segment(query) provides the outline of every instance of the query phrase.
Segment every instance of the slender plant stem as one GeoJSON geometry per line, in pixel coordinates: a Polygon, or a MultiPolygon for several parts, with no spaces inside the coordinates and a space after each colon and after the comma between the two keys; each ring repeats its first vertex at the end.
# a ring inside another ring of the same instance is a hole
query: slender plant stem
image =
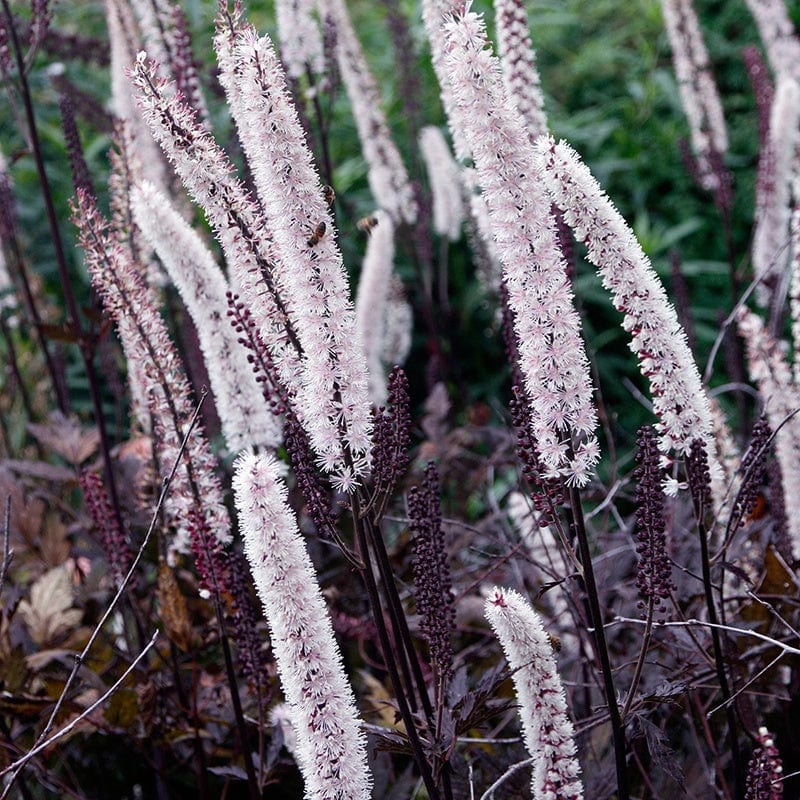
{"type": "Polygon", "coordinates": [[[360,503],[357,492],[353,494],[353,513],[358,544],[364,567],[361,572],[364,579],[370,604],[384,656],[385,663],[397,699],[399,711],[404,722],[415,762],[427,791],[429,800],[440,800],[440,795],[420,741],[416,723],[407,699],[407,695],[398,671],[384,618],[377,586],[369,556],[369,547],[363,518],[360,518],[360,503]]]}
{"type": "Polygon", "coordinates": [[[616,694],[604,630],[604,625],[594,573],[590,548],[584,522],[580,494],[576,487],[569,488],[571,518],[574,532],[578,541],[583,577],[593,631],[593,636],[602,671],[604,688],[611,723],[617,775],[618,800],[629,800],[625,736],[619,709],[616,698],[616,694]]]}
{"type": "Polygon", "coordinates": [[[621,720],[624,722],[629,712],[637,689],[652,636],[652,629],[654,609],[654,602],[652,596],[648,600],[646,616],[646,624],[639,655],[627,697],[623,708],[620,714],[621,720]]]}
{"type": "MultiPolygon", "coordinates": [[[[711,627],[711,634],[714,653],[714,661],[721,694],[724,703],[732,761],[732,770],[734,782],[734,795],[738,798],[743,797],[743,788],[740,764],[740,759],[735,712],[730,702],[731,694],[725,669],[720,631],[717,627],[711,627]]],[[[707,531],[701,515],[702,509],[698,509],[698,529],[700,541],[703,584],[707,611],[710,622],[712,626],[718,625],[718,617],[714,598],[709,555],[707,531]]]]}

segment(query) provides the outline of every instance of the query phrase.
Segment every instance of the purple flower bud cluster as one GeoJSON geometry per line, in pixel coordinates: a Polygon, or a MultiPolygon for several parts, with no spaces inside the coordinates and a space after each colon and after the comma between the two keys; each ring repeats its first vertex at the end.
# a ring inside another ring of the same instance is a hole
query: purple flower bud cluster
{"type": "Polygon", "coordinates": [[[230,575],[226,560],[224,547],[217,537],[213,535],[205,515],[193,508],[187,512],[187,527],[190,545],[194,557],[201,590],[217,595],[221,595],[229,592],[230,575]]]}
{"type": "Polygon", "coordinates": [[[59,104],[63,133],[74,186],[76,190],[82,190],[89,194],[96,196],[96,194],[85,159],[76,122],[75,109],[72,98],[67,93],[60,93],[59,104]]]}
{"type": "Polygon", "coordinates": [[[269,663],[264,647],[266,638],[258,629],[258,621],[261,615],[257,610],[249,589],[249,569],[244,557],[232,554],[228,559],[230,578],[229,588],[233,607],[231,615],[233,637],[238,651],[238,658],[242,672],[252,688],[260,694],[261,703],[265,705],[269,704],[272,694],[269,663]]]}
{"type": "Polygon", "coordinates": [[[262,387],[262,393],[271,414],[276,415],[283,413],[288,406],[288,397],[281,383],[272,357],[267,346],[261,337],[251,312],[244,302],[240,301],[239,296],[229,291],[225,294],[229,308],[227,312],[235,331],[239,334],[238,342],[250,351],[247,356],[247,360],[251,365],[257,381],[262,387]]]}
{"type": "Polygon", "coordinates": [[[697,517],[700,521],[704,520],[707,511],[713,508],[711,496],[711,480],[706,447],[703,441],[695,438],[691,443],[685,462],[690,489],[697,517]]]}
{"type": "Polygon", "coordinates": [[[186,14],[179,4],[175,4],[172,10],[172,21],[173,67],[177,91],[182,95],[191,107],[197,111],[204,120],[208,120],[208,113],[202,91],[196,64],[191,47],[191,42],[186,14]]]}
{"type": "Polygon", "coordinates": [[[759,145],[762,150],[767,144],[769,135],[771,109],[774,96],[774,88],[769,76],[769,72],[758,48],[753,45],[743,48],[742,57],[755,98],[758,116],[759,145]]]}
{"type": "MultiPolygon", "coordinates": [[[[101,546],[117,585],[121,585],[133,562],[133,554],[129,546],[126,532],[120,529],[117,518],[104,487],[102,479],[98,474],[84,469],[79,476],[79,483],[85,499],[87,509],[99,533],[101,546]]],[[[129,587],[134,588],[136,584],[135,573],[129,582],[129,587]]]]}
{"type": "Polygon", "coordinates": [[[734,507],[734,515],[739,522],[752,513],[755,508],[760,489],[765,477],[765,468],[768,451],[767,445],[772,434],[769,424],[765,416],[761,416],[754,426],[749,446],[742,459],[740,468],[743,482],[739,490],[734,507]]]}
{"type": "MultiPolygon", "coordinates": [[[[663,472],[661,468],[657,434],[652,426],[643,426],[639,431],[637,438],[637,467],[635,471],[637,508],[636,513],[636,549],[638,557],[637,576],[637,587],[641,596],[653,604],[656,611],[663,611],[665,601],[674,587],[671,575],[671,565],[667,550],[666,529],[664,516],[665,496],[662,488],[663,472]]],[[[640,601],[640,607],[644,607],[644,601],[640,601]]]]}
{"type": "Polygon", "coordinates": [[[403,370],[396,365],[388,378],[388,397],[387,406],[379,409],[376,415],[374,433],[374,445],[372,453],[372,473],[375,495],[388,499],[408,466],[408,450],[410,442],[411,417],[409,411],[409,395],[408,380],[403,370]]]}
{"type": "Polygon", "coordinates": [[[773,545],[790,565],[793,561],[792,544],[790,539],[782,475],[780,465],[777,459],[772,459],[767,463],[766,474],[767,495],[773,526],[771,541],[773,545]]]}
{"type": "Polygon", "coordinates": [[[514,396],[510,403],[510,409],[517,438],[517,456],[521,464],[523,475],[531,490],[531,496],[535,509],[538,513],[540,527],[546,527],[554,523],[556,509],[564,503],[565,497],[563,480],[559,478],[546,477],[546,470],[539,457],[531,432],[529,420],[529,403],[525,400],[523,390],[517,385],[512,388],[514,396]]]}
{"type": "Polygon", "coordinates": [[[284,439],[296,480],[305,501],[308,513],[315,525],[318,535],[327,539],[339,540],[335,519],[331,508],[330,495],[325,486],[315,465],[314,455],[306,431],[293,412],[287,409],[284,430],[284,439]]]}
{"type": "Polygon", "coordinates": [[[416,607],[420,618],[420,627],[430,650],[431,661],[438,686],[447,682],[452,675],[453,653],[450,637],[455,628],[455,610],[453,601],[451,577],[441,522],[440,485],[438,471],[434,463],[429,462],[422,485],[411,490],[408,496],[408,505],[411,529],[414,535],[413,569],[416,607]]]}
{"type": "Polygon", "coordinates": [[[783,769],[779,752],[775,746],[773,735],[764,727],[760,727],[757,738],[759,745],[754,751],[748,766],[745,800],[781,800],[783,796],[783,769]]]}

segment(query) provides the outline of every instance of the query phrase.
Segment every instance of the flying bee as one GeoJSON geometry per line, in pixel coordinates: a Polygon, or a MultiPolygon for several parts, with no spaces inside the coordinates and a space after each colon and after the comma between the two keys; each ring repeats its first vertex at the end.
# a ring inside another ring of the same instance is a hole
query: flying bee
{"type": "Polygon", "coordinates": [[[318,244],[325,234],[327,227],[325,221],[319,222],[311,236],[308,238],[307,243],[308,247],[313,247],[318,244]]]}
{"type": "Polygon", "coordinates": [[[335,200],[335,193],[333,187],[329,185],[326,185],[322,187],[323,198],[327,205],[332,208],[334,204],[335,200]]]}
{"type": "Polygon", "coordinates": [[[370,215],[359,220],[356,225],[358,230],[365,233],[370,234],[375,227],[378,225],[378,216],[370,215]]]}

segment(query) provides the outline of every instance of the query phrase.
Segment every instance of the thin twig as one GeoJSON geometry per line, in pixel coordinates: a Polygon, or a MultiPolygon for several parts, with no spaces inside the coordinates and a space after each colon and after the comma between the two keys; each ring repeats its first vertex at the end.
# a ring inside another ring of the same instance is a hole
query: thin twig
{"type": "Polygon", "coordinates": [[[490,800],[494,797],[494,792],[506,781],[517,772],[533,764],[535,759],[532,757],[512,765],[482,794],[480,800],[490,800]]]}
{"type": "MultiPolygon", "coordinates": [[[[739,635],[745,635],[757,638],[783,650],[786,655],[800,656],[800,648],[793,647],[783,642],[753,630],[741,628],[690,618],[684,621],[676,622],[654,622],[654,627],[706,627],[720,630],[739,635]]],[[[626,623],[644,625],[645,621],[639,619],[617,616],[611,622],[606,624],[606,627],[621,623],[626,623]]]]}
{"type": "MultiPolygon", "coordinates": [[[[46,724],[38,738],[34,749],[38,749],[53,726],[56,718],[77,675],[79,670],[105,623],[115,608],[132,577],[142,557],[154,530],[162,507],[191,435],[198,420],[200,411],[207,394],[203,393],[198,403],[169,474],[164,480],[162,490],[153,512],[150,525],[142,543],[126,575],[120,584],[114,597],[94,629],[81,653],[75,656],[73,667],[46,724]]],[[[20,767],[14,771],[3,795],[0,795],[0,800],[6,797],[19,772],[20,767]]],[[[0,775],[5,774],[15,766],[11,765],[3,770],[0,775]]]]}
{"type": "Polygon", "coordinates": [[[8,766],[0,772],[1,777],[14,769],[15,772],[0,798],[0,800],[6,798],[18,773],[25,764],[56,741],[71,733],[80,722],[89,716],[107,700],[120,687],[149,651],[155,645],[159,632],[155,631],[148,643],[116,682],[99,698],[68,724],[50,737],[36,745],[22,757],[8,766]]]}

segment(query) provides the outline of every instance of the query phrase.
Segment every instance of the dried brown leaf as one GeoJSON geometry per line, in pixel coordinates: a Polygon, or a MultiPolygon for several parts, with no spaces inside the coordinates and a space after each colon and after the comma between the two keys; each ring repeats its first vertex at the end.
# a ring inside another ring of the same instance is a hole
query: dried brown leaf
{"type": "Polygon", "coordinates": [[[190,620],[186,600],[181,592],[173,571],[163,560],[159,565],[158,575],[157,596],[159,603],[159,614],[169,637],[182,651],[187,652],[192,648],[194,640],[194,633],[190,620]]]}
{"type": "Polygon", "coordinates": [[[82,611],[72,608],[73,598],[72,592],[71,571],[63,565],[50,570],[40,577],[31,587],[30,601],[22,600],[18,607],[18,613],[25,623],[32,639],[41,647],[50,643],[60,635],[77,625],[82,618],[82,611]]]}
{"type": "Polygon", "coordinates": [[[79,465],[92,456],[98,448],[100,440],[98,430],[94,428],[84,428],[73,418],[66,417],[59,412],[54,412],[50,418],[50,422],[46,424],[28,424],[28,431],[47,449],[60,456],[73,465],[79,465]]]}

